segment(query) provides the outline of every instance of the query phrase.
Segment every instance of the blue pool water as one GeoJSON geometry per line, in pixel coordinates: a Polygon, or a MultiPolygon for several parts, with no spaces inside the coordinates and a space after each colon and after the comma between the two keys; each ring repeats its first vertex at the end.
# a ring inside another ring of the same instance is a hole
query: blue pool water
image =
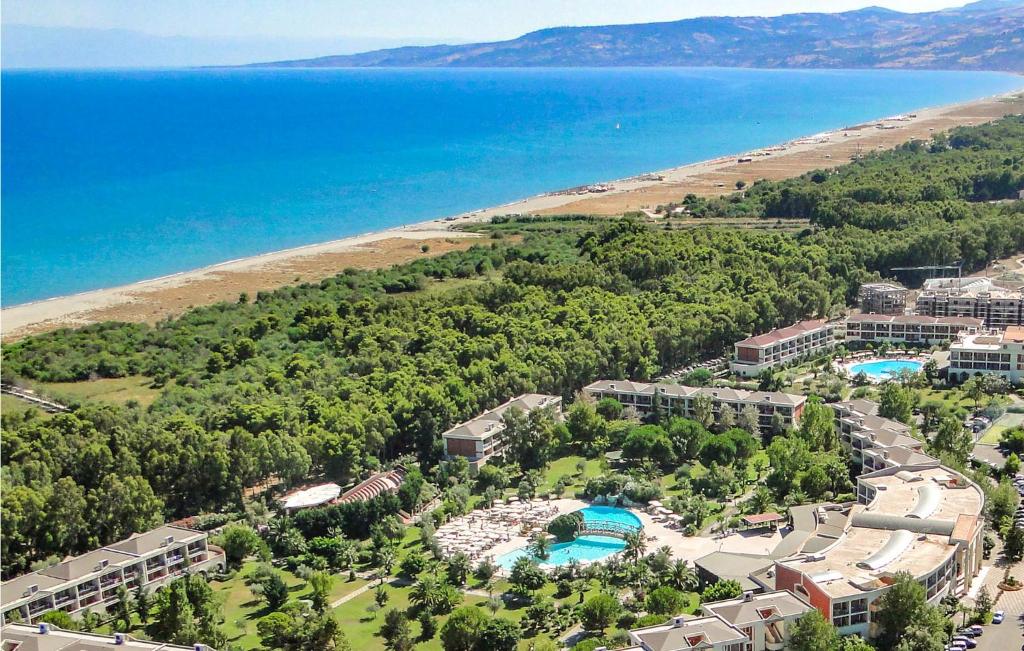
{"type": "Polygon", "coordinates": [[[3,214],[2,304],[9,305],[170,274],[234,258],[324,241],[499,204],[542,192],[645,172],[747,150],[867,120],[1019,89],[1020,76],[995,73],[878,70],[756,70],[656,68],[596,69],[247,69],[91,71],[4,70],[0,149],[3,214]]]}
{"type": "MultiPolygon", "coordinates": [[[[560,566],[568,564],[574,560],[578,562],[589,562],[602,560],[623,550],[626,546],[624,540],[614,537],[594,535],[584,535],[573,541],[552,545],[548,560],[543,561],[533,558],[543,565],[560,566]]],[[[614,507],[600,506],[591,506],[580,510],[585,522],[612,522],[632,528],[643,528],[639,518],[628,510],[614,507]]],[[[528,548],[520,548],[496,558],[497,564],[504,569],[510,569],[520,557],[531,556],[528,548]]]]}
{"type": "Polygon", "coordinates": [[[611,522],[635,528],[641,528],[642,524],[639,518],[629,510],[617,507],[603,506],[589,506],[580,511],[585,522],[603,521],[607,522],[611,522]]]}
{"type": "Polygon", "coordinates": [[[850,369],[850,373],[855,376],[862,372],[866,374],[872,380],[879,381],[891,378],[901,371],[906,370],[915,373],[920,371],[923,365],[922,362],[906,360],[880,360],[853,365],[850,369]]]}

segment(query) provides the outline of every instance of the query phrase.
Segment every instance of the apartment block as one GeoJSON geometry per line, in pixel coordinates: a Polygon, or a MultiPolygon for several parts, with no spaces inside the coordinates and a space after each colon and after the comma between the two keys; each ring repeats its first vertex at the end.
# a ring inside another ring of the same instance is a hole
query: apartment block
{"type": "Polygon", "coordinates": [[[698,396],[711,397],[714,416],[717,422],[724,407],[728,407],[738,414],[750,405],[758,412],[758,422],[762,430],[770,430],[777,415],[784,427],[794,426],[798,424],[806,402],[806,396],[776,392],[752,392],[727,388],[693,387],[663,383],[643,383],[624,380],[600,380],[589,385],[583,389],[584,393],[596,400],[613,397],[625,406],[635,408],[640,414],[647,414],[657,409],[691,418],[696,417],[695,402],[698,396]]]}
{"type": "Polygon", "coordinates": [[[633,646],[627,648],[636,651],[689,651],[693,649],[706,649],[710,651],[782,651],[789,643],[791,627],[802,617],[813,610],[812,606],[792,593],[783,590],[759,594],[745,593],[742,597],[701,605],[702,614],[695,616],[678,616],[661,625],[632,630],[628,633],[633,646]]]}
{"type": "Polygon", "coordinates": [[[461,456],[468,459],[472,469],[476,470],[494,455],[499,455],[506,449],[508,442],[504,434],[506,428],[502,418],[509,409],[515,408],[525,413],[538,409],[552,409],[560,416],[562,399],[558,396],[539,394],[524,394],[482,414],[468,421],[455,426],[442,434],[447,457],[461,456]]]}
{"type": "Polygon", "coordinates": [[[132,591],[141,585],[154,589],[188,572],[204,572],[224,569],[224,553],[218,547],[208,544],[208,533],[171,525],[166,525],[153,530],[64,561],[48,568],[14,578],[0,584],[0,621],[7,623],[16,612],[20,621],[32,623],[45,613],[55,610],[63,610],[74,616],[84,610],[103,611],[115,600],[118,587],[123,586],[132,591]]]}
{"type": "Polygon", "coordinates": [[[932,316],[910,315],[897,316],[876,314],[858,314],[847,317],[845,322],[846,342],[877,343],[889,343],[919,345],[931,345],[949,342],[957,339],[963,333],[975,333],[983,328],[983,319],[971,317],[949,316],[936,317],[932,316]]]}
{"type": "Polygon", "coordinates": [[[1002,289],[986,278],[976,278],[952,279],[934,279],[925,285],[916,302],[915,311],[920,315],[940,317],[953,316],[977,318],[982,320],[987,328],[1001,328],[1024,325],[1024,292],[1002,289]]]}
{"type": "Polygon", "coordinates": [[[948,375],[951,380],[962,381],[979,374],[989,374],[1001,377],[1013,384],[1020,384],[1024,379],[1024,326],[1009,326],[1004,331],[965,335],[950,346],[949,365],[948,375]]]}
{"type": "Polygon", "coordinates": [[[87,632],[64,630],[45,623],[40,625],[9,624],[0,629],[0,651],[101,651],[114,647],[124,651],[213,651],[212,647],[202,644],[187,646],[168,643],[136,639],[129,635],[121,633],[109,635],[87,632]]]}
{"type": "Polygon", "coordinates": [[[791,326],[748,338],[734,344],[734,358],[730,363],[730,371],[744,377],[755,377],[764,370],[788,363],[810,355],[822,353],[832,348],[835,344],[835,336],[836,324],[821,320],[801,321],[791,326]]]}
{"type": "Polygon", "coordinates": [[[884,282],[862,284],[858,289],[858,306],[861,312],[868,313],[890,315],[902,315],[906,312],[908,292],[907,288],[896,283],[884,282]]]}
{"type": "Polygon", "coordinates": [[[897,421],[878,416],[878,404],[864,400],[852,400],[829,405],[835,413],[837,430],[842,444],[858,468],[866,472],[887,468],[926,463],[933,459],[923,453],[923,443],[911,435],[910,427],[897,421]]]}

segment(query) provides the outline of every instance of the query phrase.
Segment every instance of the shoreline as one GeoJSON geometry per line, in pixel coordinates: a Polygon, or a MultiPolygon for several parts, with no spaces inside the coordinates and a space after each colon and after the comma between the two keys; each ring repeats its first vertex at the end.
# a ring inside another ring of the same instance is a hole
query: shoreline
{"type": "Polygon", "coordinates": [[[680,200],[688,193],[711,197],[734,192],[738,180],[749,184],[758,179],[779,180],[815,169],[837,166],[868,152],[891,148],[912,139],[928,137],[956,126],[987,122],[1009,113],[1024,112],[1023,89],[955,104],[924,108],[899,116],[891,116],[792,139],[787,142],[623,178],[540,194],[495,206],[348,237],[249,256],[114,287],[97,289],[0,308],[0,334],[5,342],[46,331],[111,320],[152,323],[194,307],[237,298],[243,291],[250,294],[300,282],[315,282],[334,275],[348,267],[381,268],[470,246],[477,235],[453,228],[462,224],[486,221],[495,216],[510,214],[546,215],[576,213],[610,216],[640,210],[652,216],[654,206],[680,200]],[[429,246],[429,253],[421,251],[421,246],[429,246]]]}

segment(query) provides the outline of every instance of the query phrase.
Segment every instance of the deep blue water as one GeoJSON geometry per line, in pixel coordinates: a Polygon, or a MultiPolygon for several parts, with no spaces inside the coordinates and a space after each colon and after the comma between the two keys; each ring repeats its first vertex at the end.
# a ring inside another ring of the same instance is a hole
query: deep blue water
{"type": "Polygon", "coordinates": [[[717,69],[518,69],[510,70],[324,70],[8,71],[2,72],[2,303],[7,305],[126,283],[227,260],[495,205],[545,191],[654,170],[744,150],[887,115],[1014,90],[1022,84],[1017,76],[982,73],[882,71],[768,71],[717,69]]]}

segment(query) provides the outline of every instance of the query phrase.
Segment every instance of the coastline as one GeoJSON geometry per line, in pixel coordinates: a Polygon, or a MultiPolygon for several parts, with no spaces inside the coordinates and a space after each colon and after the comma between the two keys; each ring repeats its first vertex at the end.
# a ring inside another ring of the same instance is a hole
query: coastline
{"type": "Polygon", "coordinates": [[[1022,90],[951,105],[921,109],[903,116],[876,120],[803,137],[750,152],[742,152],[623,179],[595,183],[583,188],[551,192],[492,207],[341,239],[226,261],[210,266],[111,288],[94,290],[7,307],[0,310],[0,332],[4,341],[13,341],[32,334],[110,320],[153,323],[196,306],[235,300],[243,292],[250,294],[300,282],[316,282],[350,267],[381,268],[470,246],[477,235],[454,229],[461,224],[485,221],[496,215],[580,213],[611,216],[630,211],[648,211],[660,204],[681,200],[688,192],[707,197],[734,192],[736,181],[774,180],[795,176],[813,169],[836,166],[871,151],[894,147],[909,140],[925,138],[956,126],[986,122],[1009,113],[1024,112],[1022,90]],[[423,245],[429,246],[429,254],[420,250],[423,245]]]}

